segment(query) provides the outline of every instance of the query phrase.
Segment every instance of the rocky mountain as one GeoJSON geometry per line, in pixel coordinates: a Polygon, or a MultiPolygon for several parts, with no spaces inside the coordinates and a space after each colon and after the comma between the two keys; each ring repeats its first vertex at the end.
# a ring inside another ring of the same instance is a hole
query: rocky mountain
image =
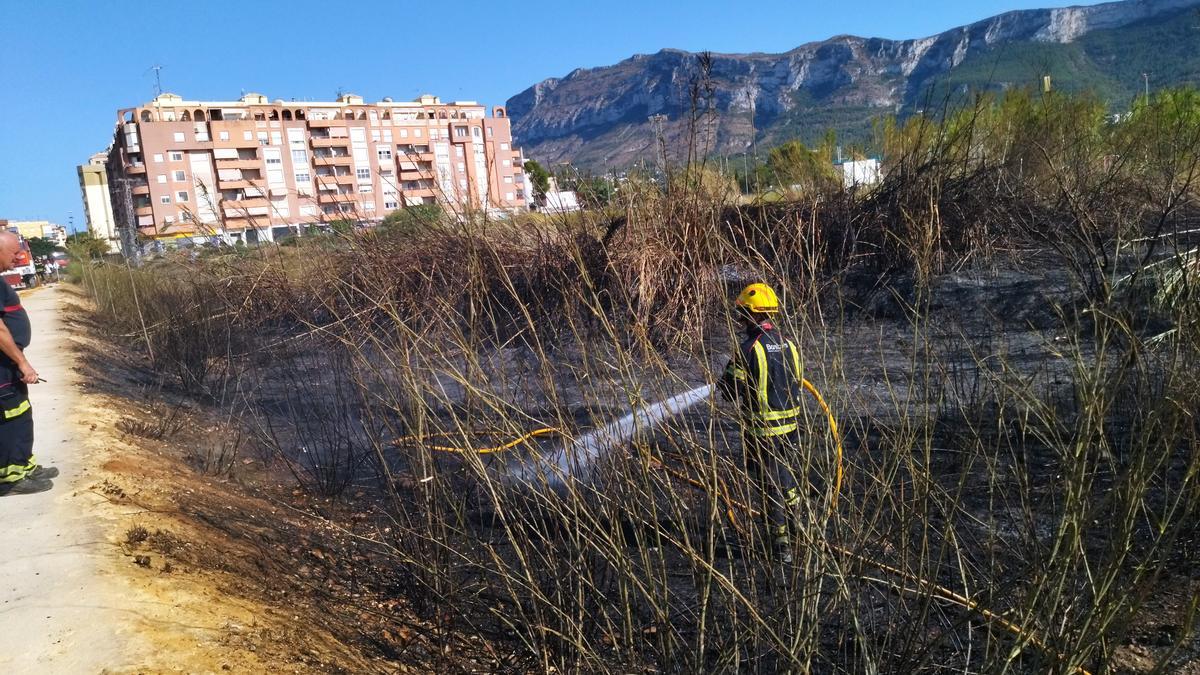
{"type": "Polygon", "coordinates": [[[693,139],[700,154],[736,155],[796,137],[811,141],[832,127],[844,138],[866,140],[874,118],[886,113],[907,114],[924,107],[941,105],[957,92],[1039,83],[1047,73],[1058,90],[1094,89],[1120,109],[1144,86],[1143,73],[1148,73],[1150,87],[1200,82],[1200,0],[1127,0],[1090,6],[1010,12],[922,39],[894,40],[843,35],[778,54],[698,54],[668,48],[651,55],[638,55],[611,66],[576,70],[561,78],[545,79],[508,100],[507,108],[517,140],[529,156],[549,164],[564,162],[595,168],[627,166],[641,159],[653,160],[659,135],[678,153],[693,139]],[[715,114],[696,116],[706,109],[715,114]]]}

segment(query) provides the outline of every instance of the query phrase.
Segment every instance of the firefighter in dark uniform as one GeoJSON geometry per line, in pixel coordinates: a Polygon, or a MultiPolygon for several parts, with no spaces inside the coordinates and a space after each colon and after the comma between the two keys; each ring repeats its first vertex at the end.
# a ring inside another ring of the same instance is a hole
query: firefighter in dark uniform
{"type": "MultiPolygon", "coordinates": [[[[53,485],[50,479],[57,475],[57,469],[38,466],[33,457],[33,417],[28,394],[28,385],[38,382],[38,375],[23,354],[31,339],[31,328],[28,315],[22,306],[18,295],[7,282],[0,280],[0,495],[36,493],[51,489],[53,485]]],[[[12,232],[0,231],[0,271],[7,271],[15,266],[20,249],[20,241],[12,232]]]]}
{"type": "Polygon", "coordinates": [[[736,299],[737,313],[745,328],[745,337],[728,364],[719,387],[725,397],[737,404],[742,428],[743,448],[747,469],[763,491],[766,524],[774,555],[783,562],[791,562],[791,548],[788,530],[789,516],[798,512],[802,495],[796,473],[802,421],[802,374],[798,349],[793,343],[782,336],[772,320],[780,310],[777,294],[767,284],[757,283],[746,287],[736,299]]]}

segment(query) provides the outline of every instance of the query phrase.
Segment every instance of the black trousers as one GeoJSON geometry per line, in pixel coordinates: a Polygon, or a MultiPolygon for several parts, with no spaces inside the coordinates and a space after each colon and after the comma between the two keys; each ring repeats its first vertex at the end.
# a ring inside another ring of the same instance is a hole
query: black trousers
{"type": "Polygon", "coordinates": [[[28,471],[32,470],[35,464],[33,457],[34,430],[32,410],[29,406],[28,385],[21,382],[19,370],[10,362],[0,363],[0,483],[14,482],[23,479],[28,471]]]}
{"type": "Polygon", "coordinates": [[[799,481],[806,471],[801,450],[801,437],[798,431],[777,436],[761,438],[745,433],[743,440],[745,463],[750,476],[758,485],[763,495],[766,523],[773,537],[786,537],[788,514],[796,505],[801,497],[799,481]]]}

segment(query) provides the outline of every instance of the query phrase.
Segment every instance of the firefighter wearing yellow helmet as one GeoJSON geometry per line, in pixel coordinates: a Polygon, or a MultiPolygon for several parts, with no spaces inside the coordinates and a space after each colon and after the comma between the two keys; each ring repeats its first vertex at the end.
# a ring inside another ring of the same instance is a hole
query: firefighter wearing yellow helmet
{"type": "Polygon", "coordinates": [[[749,471],[763,491],[767,524],[774,554],[785,563],[791,561],[791,547],[788,532],[788,514],[797,511],[801,498],[796,475],[792,472],[799,446],[802,415],[802,374],[798,348],[781,334],[774,322],[780,308],[778,296],[771,287],[763,283],[754,283],[742,290],[735,302],[737,315],[745,330],[745,337],[729,361],[719,385],[722,395],[737,404],[742,428],[744,457],[749,471]]]}

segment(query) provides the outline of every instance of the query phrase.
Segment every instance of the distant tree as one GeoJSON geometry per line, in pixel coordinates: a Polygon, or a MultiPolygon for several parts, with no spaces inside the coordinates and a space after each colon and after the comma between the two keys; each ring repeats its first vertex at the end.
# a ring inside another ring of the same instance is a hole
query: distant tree
{"type": "Polygon", "coordinates": [[[537,200],[543,199],[545,194],[549,189],[549,180],[551,175],[548,170],[535,160],[529,159],[524,163],[523,167],[525,172],[533,186],[534,196],[537,200]]]}
{"type": "Polygon", "coordinates": [[[800,140],[792,140],[774,148],[770,151],[767,164],[776,184],[781,188],[809,192],[825,188],[835,184],[837,176],[832,165],[832,151],[833,141],[827,138],[826,142],[816,149],[809,149],[800,140]]]}
{"type": "Polygon", "coordinates": [[[330,230],[335,233],[340,234],[347,234],[351,232],[355,229],[355,221],[350,219],[336,219],[328,223],[330,230]]]}
{"type": "Polygon", "coordinates": [[[676,197],[691,196],[713,204],[728,203],[736,203],[740,194],[739,188],[735,178],[722,172],[717,167],[696,165],[674,173],[668,181],[668,193],[676,197]]]}
{"type": "Polygon", "coordinates": [[[56,245],[53,241],[38,237],[31,237],[26,240],[30,248],[31,254],[35,257],[42,257],[64,250],[56,245]]]}
{"type": "Polygon", "coordinates": [[[67,236],[67,250],[72,257],[83,259],[98,259],[108,254],[109,250],[108,244],[105,240],[94,237],[90,232],[84,231],[67,236]]]}
{"type": "Polygon", "coordinates": [[[600,176],[592,176],[580,180],[575,184],[575,189],[582,204],[590,208],[602,208],[607,206],[612,202],[614,195],[614,186],[608,179],[600,176]]]}
{"type": "Polygon", "coordinates": [[[392,211],[384,218],[379,227],[380,232],[391,235],[412,235],[439,223],[445,215],[442,209],[438,204],[419,204],[392,211]]]}

